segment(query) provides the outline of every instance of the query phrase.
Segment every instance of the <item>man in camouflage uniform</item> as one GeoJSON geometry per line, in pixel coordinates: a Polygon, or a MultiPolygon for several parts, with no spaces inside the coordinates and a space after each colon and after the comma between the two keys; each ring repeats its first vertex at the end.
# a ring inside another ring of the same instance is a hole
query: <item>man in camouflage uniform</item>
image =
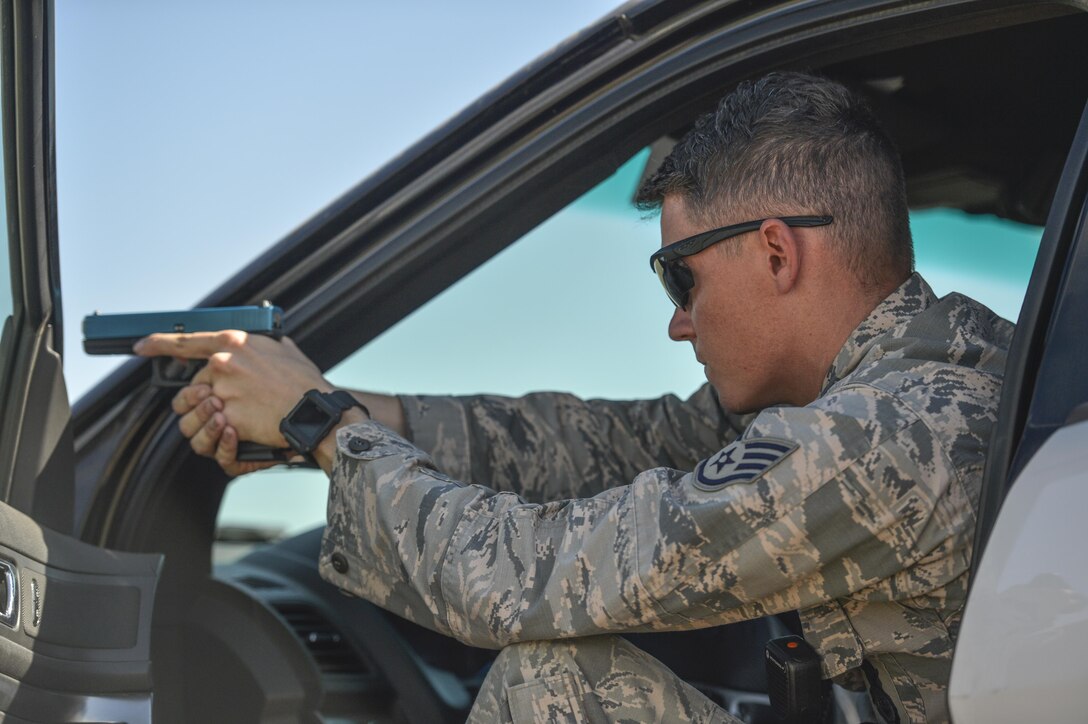
{"type": "MultiPolygon", "coordinates": [[[[937,299],[913,266],[903,179],[896,153],[863,103],[836,83],[798,74],[775,74],[741,86],[686,136],[640,193],[642,206],[662,208],[663,261],[657,268],[676,306],[669,335],[691,342],[711,384],[687,401],[606,402],[545,393],[524,398],[385,398],[356,392],[385,426],[352,409],[314,455],[333,480],[319,569],[327,581],[412,620],[477,646],[502,648],[474,706],[471,721],[735,721],[701,694],[615,633],[708,627],[798,610],[806,638],[821,656],[823,673],[846,691],[865,692],[860,717],[872,721],[944,721],[952,648],[964,602],[978,492],[1012,326],[959,294],[937,299]],[[743,419],[724,410],[754,413],[743,419]]],[[[140,353],[203,357],[213,360],[174,401],[196,451],[216,456],[231,473],[245,470],[234,459],[238,439],[284,445],[276,424],[306,388],[333,389],[291,343],[226,334],[157,336],[140,345],[140,353]]]]}

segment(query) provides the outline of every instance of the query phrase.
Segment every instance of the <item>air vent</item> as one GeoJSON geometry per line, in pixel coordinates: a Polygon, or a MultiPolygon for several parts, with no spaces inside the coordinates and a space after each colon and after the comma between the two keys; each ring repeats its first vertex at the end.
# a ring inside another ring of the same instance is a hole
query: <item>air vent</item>
{"type": "Polygon", "coordinates": [[[269,579],[252,575],[246,575],[235,580],[240,583],[251,589],[277,589],[285,587],[279,583],[269,579]]]}
{"type": "Polygon", "coordinates": [[[350,646],[338,629],[313,607],[306,604],[278,602],[272,604],[276,611],[285,619],[313,656],[322,673],[362,675],[371,673],[369,669],[350,646]]]}

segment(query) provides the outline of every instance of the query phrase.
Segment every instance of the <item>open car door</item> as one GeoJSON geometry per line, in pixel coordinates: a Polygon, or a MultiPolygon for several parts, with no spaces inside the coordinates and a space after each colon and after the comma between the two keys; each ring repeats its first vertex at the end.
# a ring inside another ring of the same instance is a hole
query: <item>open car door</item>
{"type": "Polygon", "coordinates": [[[151,718],[150,632],[155,589],[162,556],[108,551],[72,538],[74,474],[70,412],[62,371],[53,124],[53,5],[47,0],[0,0],[0,61],[4,191],[0,212],[8,242],[0,277],[0,426],[0,708],[2,721],[143,722],[151,718]]]}

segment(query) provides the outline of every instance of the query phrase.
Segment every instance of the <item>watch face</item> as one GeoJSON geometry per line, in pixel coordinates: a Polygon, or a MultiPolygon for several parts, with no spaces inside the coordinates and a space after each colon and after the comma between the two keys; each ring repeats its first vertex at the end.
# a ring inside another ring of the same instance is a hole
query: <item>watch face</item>
{"type": "Polygon", "coordinates": [[[280,427],[281,432],[292,448],[301,453],[306,454],[312,452],[318,445],[338,419],[339,415],[334,412],[316,391],[310,391],[282,421],[280,427]]]}
{"type": "Polygon", "coordinates": [[[318,431],[328,420],[330,416],[327,410],[321,408],[311,399],[308,397],[303,400],[303,403],[291,418],[292,424],[296,427],[304,431],[318,431]]]}

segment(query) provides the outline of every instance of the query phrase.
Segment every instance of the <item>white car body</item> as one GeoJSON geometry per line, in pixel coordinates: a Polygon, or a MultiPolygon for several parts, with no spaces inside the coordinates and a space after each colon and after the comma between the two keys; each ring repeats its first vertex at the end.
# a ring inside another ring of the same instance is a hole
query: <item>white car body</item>
{"type": "Polygon", "coordinates": [[[1056,431],[1024,469],[1005,501],[976,574],[956,651],[950,690],[950,703],[956,724],[990,724],[996,722],[1088,722],[1085,694],[1088,690],[1088,663],[1083,655],[1088,645],[1088,570],[1084,557],[1088,544],[1088,528],[1082,514],[1088,510],[1088,422],[1080,422],[1056,431]]]}

